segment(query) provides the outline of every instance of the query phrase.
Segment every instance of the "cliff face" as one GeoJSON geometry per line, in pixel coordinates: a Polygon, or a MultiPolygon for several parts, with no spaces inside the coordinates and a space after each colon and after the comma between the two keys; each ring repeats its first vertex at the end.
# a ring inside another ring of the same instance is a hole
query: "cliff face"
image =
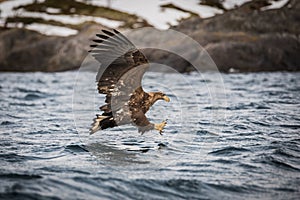
{"type": "Polygon", "coordinates": [[[62,42],[62,38],[50,37],[46,37],[36,32],[23,29],[13,29],[2,32],[0,35],[0,44],[1,54],[0,61],[1,71],[49,71],[48,63],[52,55],[53,57],[59,48],[59,44],[62,42]]]}
{"type": "Polygon", "coordinates": [[[24,29],[12,29],[0,32],[0,51],[3,52],[0,56],[0,71],[18,71],[22,72],[29,71],[44,71],[48,72],[68,70],[78,68],[83,60],[86,56],[92,38],[94,38],[95,33],[99,32],[103,27],[98,25],[88,25],[83,28],[79,34],[75,36],[65,37],[51,37],[40,34],[36,32],[24,29]]]}
{"type": "MultiPolygon", "coordinates": [[[[247,71],[276,71],[280,70],[297,71],[300,69],[300,61],[299,57],[300,47],[300,28],[299,24],[300,18],[300,2],[296,0],[291,0],[283,8],[263,11],[260,1],[253,1],[233,10],[228,11],[221,15],[206,19],[195,17],[182,22],[172,29],[186,34],[190,36],[206,49],[220,70],[226,72],[231,69],[242,72],[247,71]]],[[[94,24],[84,26],[77,36],[63,37],[51,37],[42,35],[36,32],[23,29],[15,29],[1,30],[0,35],[0,71],[60,71],[78,68],[87,54],[91,40],[103,27],[94,24]]],[[[160,63],[172,66],[177,70],[181,72],[185,72],[191,70],[190,64],[184,60],[166,52],[152,51],[146,51],[147,56],[152,60],[156,60],[160,63]]],[[[170,41],[171,45],[176,45],[180,48],[184,48],[184,44],[180,44],[176,41],[170,41]]],[[[147,40],[152,41],[158,37],[158,35],[147,35],[147,40]]],[[[186,53],[193,57],[195,53],[192,49],[187,48],[186,53]]]]}
{"type": "Polygon", "coordinates": [[[254,1],[246,4],[236,9],[214,17],[207,19],[194,18],[183,22],[174,29],[185,33],[193,38],[201,44],[206,49],[221,71],[227,71],[231,68],[240,71],[275,71],[282,70],[295,71],[300,69],[300,61],[299,57],[300,47],[300,23],[300,2],[296,0],[292,0],[282,8],[278,9],[262,11],[260,7],[262,1],[254,1]]]}

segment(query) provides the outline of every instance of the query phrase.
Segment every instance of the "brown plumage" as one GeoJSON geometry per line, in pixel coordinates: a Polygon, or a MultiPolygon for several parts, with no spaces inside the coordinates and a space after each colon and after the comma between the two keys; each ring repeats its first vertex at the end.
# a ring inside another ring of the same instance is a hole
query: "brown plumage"
{"type": "Polygon", "coordinates": [[[171,100],[162,92],[145,92],[141,85],[142,78],[144,74],[149,67],[148,59],[122,34],[114,29],[112,32],[106,30],[102,30],[103,34],[95,34],[100,39],[93,40],[96,44],[90,45],[93,49],[90,51],[92,54],[101,64],[96,78],[98,83],[98,93],[106,95],[105,104],[100,107],[100,109],[103,113],[95,118],[89,133],[92,134],[99,130],[101,130],[130,123],[138,127],[138,131],[142,133],[154,129],[158,130],[161,135],[166,124],[166,121],[156,124],[149,122],[145,114],[157,100],[164,100],[168,102],[171,100]]]}

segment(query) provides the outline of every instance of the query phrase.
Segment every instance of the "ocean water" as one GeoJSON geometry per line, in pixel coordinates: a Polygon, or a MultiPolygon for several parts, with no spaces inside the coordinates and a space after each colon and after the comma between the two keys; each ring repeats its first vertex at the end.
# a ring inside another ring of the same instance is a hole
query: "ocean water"
{"type": "Polygon", "coordinates": [[[130,125],[98,132],[90,136],[88,130],[93,118],[104,101],[104,97],[97,94],[94,72],[72,72],[56,73],[0,73],[0,81],[0,145],[0,199],[300,199],[300,73],[288,73],[284,72],[272,73],[226,74],[208,73],[184,75],[176,74],[147,73],[143,82],[146,91],[161,90],[170,96],[171,102],[157,102],[147,115],[151,121],[156,123],[168,118],[168,123],[162,136],[154,130],[141,135],[130,125]]]}

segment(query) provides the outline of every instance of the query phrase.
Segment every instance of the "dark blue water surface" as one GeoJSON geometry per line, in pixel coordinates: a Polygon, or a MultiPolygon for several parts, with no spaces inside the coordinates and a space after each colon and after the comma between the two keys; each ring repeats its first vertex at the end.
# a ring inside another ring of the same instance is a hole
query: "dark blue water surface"
{"type": "Polygon", "coordinates": [[[162,137],[155,130],[141,135],[130,125],[98,132],[90,136],[88,132],[89,126],[105,98],[97,94],[94,72],[64,72],[60,73],[0,73],[0,131],[1,135],[0,158],[0,199],[259,199],[300,199],[300,73],[272,73],[226,74],[210,73],[184,75],[180,74],[172,74],[148,73],[144,79],[144,87],[148,90],[162,90],[170,96],[171,102],[157,102],[147,115],[151,121],[156,123],[168,118],[168,124],[162,137]]]}

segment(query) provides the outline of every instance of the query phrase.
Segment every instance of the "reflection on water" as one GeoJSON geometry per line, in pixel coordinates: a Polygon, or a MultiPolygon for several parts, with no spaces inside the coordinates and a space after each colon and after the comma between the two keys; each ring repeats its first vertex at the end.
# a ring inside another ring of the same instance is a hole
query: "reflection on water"
{"type": "MultiPolygon", "coordinates": [[[[146,163],[148,162],[143,162],[138,160],[137,155],[137,153],[142,152],[144,151],[142,150],[136,150],[139,152],[135,152],[135,150],[131,150],[131,151],[119,149],[116,147],[104,145],[97,143],[94,143],[87,145],[86,148],[90,152],[104,165],[110,165],[125,166],[135,164],[141,164],[146,163]]],[[[145,148],[145,152],[149,150],[145,148]]]]}

